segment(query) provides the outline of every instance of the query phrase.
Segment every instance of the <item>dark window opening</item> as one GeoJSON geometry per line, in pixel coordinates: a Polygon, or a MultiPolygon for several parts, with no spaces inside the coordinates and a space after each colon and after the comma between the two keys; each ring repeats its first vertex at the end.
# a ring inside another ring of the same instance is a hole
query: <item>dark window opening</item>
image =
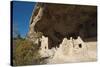
{"type": "Polygon", "coordinates": [[[79,48],[82,48],[82,44],[79,44],[79,48]]]}
{"type": "Polygon", "coordinates": [[[45,48],[46,50],[46,45],[45,48]]]}

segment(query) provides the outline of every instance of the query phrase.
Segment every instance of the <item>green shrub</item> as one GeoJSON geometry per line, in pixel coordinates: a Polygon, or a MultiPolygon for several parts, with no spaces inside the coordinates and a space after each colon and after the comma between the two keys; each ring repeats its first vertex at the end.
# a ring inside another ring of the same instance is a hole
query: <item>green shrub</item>
{"type": "Polygon", "coordinates": [[[35,44],[34,44],[30,41],[23,39],[25,40],[21,39],[16,39],[18,40],[14,40],[13,43],[13,64],[14,66],[23,65],[27,65],[36,64],[40,64],[39,58],[40,56],[38,52],[38,48],[40,48],[35,44]]]}

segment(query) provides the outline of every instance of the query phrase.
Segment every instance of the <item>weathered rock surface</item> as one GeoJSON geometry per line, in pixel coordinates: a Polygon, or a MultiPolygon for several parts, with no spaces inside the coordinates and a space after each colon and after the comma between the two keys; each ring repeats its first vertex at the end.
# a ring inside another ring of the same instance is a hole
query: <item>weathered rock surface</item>
{"type": "Polygon", "coordinates": [[[59,45],[63,40],[63,38],[68,38],[69,40],[71,36],[73,39],[77,39],[78,35],[79,36],[83,39],[81,40],[85,40],[85,38],[94,37],[96,37],[97,33],[97,7],[95,6],[89,6],[73,5],[57,4],[41,3],[37,3],[37,4],[34,11],[33,10],[33,14],[30,23],[31,21],[30,26],[30,30],[28,34],[29,39],[35,40],[36,41],[38,37],[38,32],[41,32],[44,36],[48,37],[48,48],[59,47],[59,45]]]}

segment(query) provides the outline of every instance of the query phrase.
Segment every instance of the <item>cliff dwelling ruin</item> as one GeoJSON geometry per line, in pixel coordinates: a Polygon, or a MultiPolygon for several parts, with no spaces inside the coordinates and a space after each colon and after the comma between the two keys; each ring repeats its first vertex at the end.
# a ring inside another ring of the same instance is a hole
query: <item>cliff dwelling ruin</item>
{"type": "MultiPolygon", "coordinates": [[[[97,7],[95,6],[90,6],[86,5],[88,6],[82,5],[69,5],[61,4],[45,3],[37,3],[34,9],[30,22],[30,30],[28,36],[30,39],[35,37],[36,35],[36,33],[40,32],[46,37],[48,37],[48,48],[51,49],[53,47],[59,47],[59,44],[62,42],[63,38],[68,38],[69,40],[71,36],[73,39],[77,39],[78,35],[79,36],[81,37],[83,41],[96,41],[97,33],[97,7]]],[[[81,44],[79,45],[80,49],[82,47],[81,44]]]]}
{"type": "Polygon", "coordinates": [[[92,61],[96,60],[96,50],[97,32],[97,8],[96,6],[80,5],[67,5],[63,4],[45,3],[37,3],[33,11],[33,13],[31,17],[30,24],[30,29],[28,35],[28,39],[32,40],[32,41],[38,45],[39,45],[40,49],[40,53],[41,57],[49,57],[49,58],[45,60],[47,64],[52,63],[56,63],[73,62],[88,61],[92,61]]]}

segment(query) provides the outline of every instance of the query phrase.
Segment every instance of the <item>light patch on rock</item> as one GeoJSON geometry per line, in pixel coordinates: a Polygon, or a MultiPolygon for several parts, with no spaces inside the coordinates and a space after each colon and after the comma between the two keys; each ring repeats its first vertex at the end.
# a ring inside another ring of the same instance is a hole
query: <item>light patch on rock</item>
{"type": "Polygon", "coordinates": [[[34,44],[36,42],[37,45],[37,42],[38,42],[38,33],[35,32],[34,28],[36,24],[40,20],[43,14],[43,8],[41,7],[39,8],[39,10],[37,14],[34,18],[33,17],[31,17],[32,19],[31,19],[30,30],[28,34],[29,40],[33,41],[34,44]],[[33,21],[32,21],[33,20],[33,21]]]}

